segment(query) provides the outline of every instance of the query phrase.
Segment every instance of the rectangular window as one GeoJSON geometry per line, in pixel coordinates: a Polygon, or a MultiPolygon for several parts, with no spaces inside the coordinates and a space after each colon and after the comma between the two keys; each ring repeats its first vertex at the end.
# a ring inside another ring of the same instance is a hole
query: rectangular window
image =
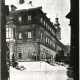
{"type": "Polygon", "coordinates": [[[42,38],[42,33],[41,35],[41,40],[42,38]]]}
{"type": "Polygon", "coordinates": [[[49,31],[50,27],[48,24],[48,29],[49,31]]]}
{"type": "Polygon", "coordinates": [[[43,21],[41,17],[40,21],[42,22],[43,21]]]}
{"type": "Polygon", "coordinates": [[[51,39],[50,41],[50,46],[51,44],[51,39]]]}
{"type": "Polygon", "coordinates": [[[20,21],[22,21],[22,17],[21,16],[17,19],[20,21]]]}
{"type": "Polygon", "coordinates": [[[9,38],[9,33],[8,35],[9,31],[8,33],[8,28],[6,28],[6,38],[9,38]]]}
{"type": "Polygon", "coordinates": [[[48,25],[47,24],[46,22],[46,29],[48,25]]]}
{"type": "Polygon", "coordinates": [[[52,45],[55,49],[55,44],[56,43],[52,42],[52,45]]]}
{"type": "Polygon", "coordinates": [[[50,27],[50,32],[52,30],[50,27]]]}
{"type": "Polygon", "coordinates": [[[10,27],[7,27],[6,30],[6,38],[11,38],[11,31],[10,27]]]}
{"type": "Polygon", "coordinates": [[[22,33],[19,33],[19,39],[22,39],[22,33]]]}
{"type": "Polygon", "coordinates": [[[45,22],[44,20],[44,24],[45,26],[45,22]]]}
{"type": "Polygon", "coordinates": [[[31,38],[31,32],[28,32],[28,38],[31,38]]]}
{"type": "Polygon", "coordinates": [[[31,16],[28,16],[28,20],[31,20],[31,16]]]}
{"type": "Polygon", "coordinates": [[[55,35],[54,31],[52,29],[52,34],[55,35]]]}
{"type": "Polygon", "coordinates": [[[46,36],[46,42],[47,44],[47,39],[48,39],[46,36]]]}
{"type": "Polygon", "coordinates": [[[48,45],[49,43],[49,37],[48,39],[48,45]]]}

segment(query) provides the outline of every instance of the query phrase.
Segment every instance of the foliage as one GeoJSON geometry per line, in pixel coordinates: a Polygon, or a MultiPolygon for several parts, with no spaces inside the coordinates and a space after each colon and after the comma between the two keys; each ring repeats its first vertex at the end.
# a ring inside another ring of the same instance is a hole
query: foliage
{"type": "Polygon", "coordinates": [[[70,60],[70,56],[69,55],[65,56],[64,57],[64,53],[62,49],[61,51],[58,51],[55,57],[55,61],[58,62],[63,62],[67,64],[69,64],[70,60]]]}
{"type": "Polygon", "coordinates": [[[59,50],[55,57],[55,61],[58,62],[63,62],[65,58],[63,50],[59,51],[61,50],[59,50]]]}

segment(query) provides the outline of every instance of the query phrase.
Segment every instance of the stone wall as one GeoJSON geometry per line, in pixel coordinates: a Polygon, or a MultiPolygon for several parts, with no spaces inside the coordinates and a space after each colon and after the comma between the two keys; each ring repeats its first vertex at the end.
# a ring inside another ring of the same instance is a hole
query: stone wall
{"type": "Polygon", "coordinates": [[[40,45],[40,56],[41,60],[48,59],[46,60],[51,59],[53,62],[54,60],[54,58],[56,54],[56,52],[45,46],[41,44],[40,45]]]}

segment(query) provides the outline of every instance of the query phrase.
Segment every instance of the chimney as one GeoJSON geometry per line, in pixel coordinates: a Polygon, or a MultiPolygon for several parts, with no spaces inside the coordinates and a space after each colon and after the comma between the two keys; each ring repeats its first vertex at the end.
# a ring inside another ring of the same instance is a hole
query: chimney
{"type": "Polygon", "coordinates": [[[19,4],[22,4],[26,1],[23,0],[19,0],[19,4]]]}
{"type": "Polygon", "coordinates": [[[32,7],[32,1],[29,1],[28,5],[29,3],[32,7]]]}
{"type": "Polygon", "coordinates": [[[47,13],[43,13],[46,15],[47,15],[47,13]]]}
{"type": "Polygon", "coordinates": [[[51,19],[49,18],[48,18],[49,20],[51,19]]]}
{"type": "Polygon", "coordinates": [[[37,7],[40,9],[42,9],[42,6],[39,6],[41,7],[37,7]]]}
{"type": "Polygon", "coordinates": [[[13,5],[9,6],[11,7],[11,11],[14,11],[18,8],[13,5]]]}

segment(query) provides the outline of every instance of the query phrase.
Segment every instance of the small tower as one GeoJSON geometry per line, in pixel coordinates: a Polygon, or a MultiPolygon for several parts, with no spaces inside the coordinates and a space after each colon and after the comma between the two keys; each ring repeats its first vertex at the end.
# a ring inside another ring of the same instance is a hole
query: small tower
{"type": "MultiPolygon", "coordinates": [[[[61,40],[61,28],[59,27],[60,25],[58,20],[60,19],[56,16],[54,26],[56,29],[56,36],[58,40],[61,40]]],[[[58,14],[57,13],[57,15],[58,15],[58,14]]]]}

